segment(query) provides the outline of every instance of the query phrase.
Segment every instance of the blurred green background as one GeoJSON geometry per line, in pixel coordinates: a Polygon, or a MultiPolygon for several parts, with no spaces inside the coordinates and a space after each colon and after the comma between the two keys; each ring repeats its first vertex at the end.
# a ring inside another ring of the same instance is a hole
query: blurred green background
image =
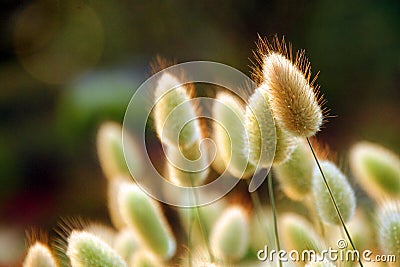
{"type": "MultiPolygon", "coordinates": [[[[209,60],[231,65],[247,74],[258,34],[270,38],[277,34],[292,42],[295,49],[304,49],[312,64],[314,74],[320,70],[318,82],[328,102],[327,106],[336,117],[330,119],[318,137],[327,143],[344,158],[350,145],[357,140],[365,139],[378,142],[400,153],[400,2],[395,0],[279,1],[110,1],[2,0],[1,4],[0,75],[0,245],[4,243],[13,228],[17,236],[25,229],[32,226],[48,230],[55,226],[61,217],[81,215],[87,218],[108,222],[105,195],[105,181],[97,161],[95,133],[100,123],[106,120],[122,121],[125,109],[134,91],[150,74],[149,62],[159,55],[181,62],[193,60],[209,60]]],[[[0,266],[7,266],[6,256],[0,254],[0,266]]]]}

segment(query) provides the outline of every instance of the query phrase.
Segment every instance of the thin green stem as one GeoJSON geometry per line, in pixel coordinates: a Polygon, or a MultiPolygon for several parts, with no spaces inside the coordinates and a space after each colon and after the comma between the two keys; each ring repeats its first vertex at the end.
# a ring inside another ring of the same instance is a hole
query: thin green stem
{"type": "MultiPolygon", "coordinates": [[[[254,191],[250,193],[250,196],[255,209],[256,209],[256,215],[259,222],[262,227],[264,226],[265,228],[264,230],[266,234],[267,240],[269,239],[268,236],[268,230],[267,223],[264,219],[268,217],[266,216],[265,216],[260,199],[259,195],[258,195],[257,191],[254,191]]],[[[250,180],[248,179],[246,180],[248,185],[250,184],[250,180]]]]}
{"type": "MultiPolygon", "coordinates": [[[[308,137],[306,139],[310,148],[317,165],[321,174],[323,178],[324,183],[328,191],[330,198],[335,209],[339,219],[345,232],[348,239],[354,251],[356,251],[356,248],[342,216],[339,209],[336,201],[328,183],[323,171],[321,167],[318,159],[315,153],[310,141],[308,137]]],[[[363,267],[360,257],[358,257],[358,261],[361,267],[363,267]]]]}
{"type": "MultiPolygon", "coordinates": [[[[275,202],[273,188],[272,178],[271,171],[269,171],[269,173],[267,177],[268,182],[268,186],[270,201],[273,213],[273,217],[274,231],[275,237],[276,249],[279,253],[280,249],[280,243],[278,230],[277,221],[277,215],[275,202]]],[[[278,257],[278,266],[281,267],[282,267],[282,263],[280,259],[278,257]]]]}
{"type": "Polygon", "coordinates": [[[194,199],[195,209],[196,214],[201,232],[205,241],[208,252],[210,257],[210,261],[215,263],[215,259],[212,252],[209,239],[208,232],[206,228],[207,227],[204,227],[202,218],[200,212],[199,206],[196,204],[199,203],[197,195],[195,190],[194,189],[193,181],[191,177],[190,178],[191,186],[194,199]]]}

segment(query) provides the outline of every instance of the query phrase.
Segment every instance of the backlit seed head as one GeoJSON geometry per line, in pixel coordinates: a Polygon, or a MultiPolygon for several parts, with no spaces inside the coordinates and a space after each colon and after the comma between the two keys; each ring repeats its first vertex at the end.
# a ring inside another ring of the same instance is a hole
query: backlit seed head
{"type": "MultiPolygon", "coordinates": [[[[354,192],[346,177],[332,162],[326,161],[321,161],[320,164],[337,204],[344,221],[350,220],[354,213],[356,206],[356,200],[354,192]]],[[[320,172],[319,168],[315,165],[313,173],[313,191],[315,202],[315,206],[320,219],[325,222],[331,224],[340,224],[340,220],[334,207],[320,172]]]]}
{"type": "Polygon", "coordinates": [[[283,163],[274,167],[275,174],[281,185],[282,189],[287,196],[294,200],[300,200],[310,193],[312,188],[312,179],[315,163],[313,156],[305,140],[297,139],[297,146],[294,150],[289,159],[283,163]]]}
{"type": "Polygon", "coordinates": [[[264,84],[255,90],[253,94],[250,98],[248,107],[246,108],[245,121],[245,126],[248,134],[249,142],[249,159],[255,166],[260,159],[263,166],[268,168],[272,158],[274,165],[279,164],[287,160],[296,146],[295,137],[281,126],[280,123],[272,118],[272,114],[269,106],[268,87],[264,84]],[[260,158],[262,149],[266,154],[263,159],[260,158]]]}
{"type": "Polygon", "coordinates": [[[120,124],[113,122],[107,122],[102,124],[98,131],[97,138],[97,147],[100,164],[105,175],[109,180],[113,179],[117,176],[130,176],[129,171],[125,159],[123,152],[122,137],[122,127],[120,124]]]}
{"type": "Polygon", "coordinates": [[[135,232],[127,227],[119,231],[115,238],[114,243],[114,248],[117,253],[126,261],[128,262],[131,257],[135,251],[138,251],[140,247],[140,244],[137,236],[135,232]]]}
{"type": "Polygon", "coordinates": [[[175,253],[176,249],[176,242],[174,238],[167,222],[158,203],[141,190],[138,186],[133,184],[134,185],[127,185],[120,189],[118,201],[122,217],[131,229],[137,233],[138,237],[145,246],[160,258],[166,260],[170,259],[175,253]]]}
{"type": "Polygon", "coordinates": [[[141,249],[133,254],[129,264],[129,267],[159,267],[163,266],[158,258],[154,255],[148,251],[141,249]]]}
{"type": "Polygon", "coordinates": [[[318,86],[314,86],[314,80],[310,82],[311,72],[311,67],[309,62],[305,56],[304,51],[297,52],[293,61],[291,46],[287,47],[284,40],[280,42],[277,37],[271,45],[265,40],[260,40],[256,56],[261,66],[256,71],[255,75],[258,81],[267,85],[269,89],[268,94],[272,111],[276,120],[287,130],[294,135],[304,137],[309,137],[314,135],[319,131],[323,121],[323,110],[320,108],[323,103],[322,99],[318,97],[318,86]]]}
{"type": "Polygon", "coordinates": [[[223,197],[217,201],[204,206],[198,207],[198,210],[202,219],[202,223],[201,227],[197,218],[197,212],[196,208],[179,208],[178,211],[180,221],[186,233],[189,235],[189,231],[191,231],[190,236],[193,243],[198,244],[204,244],[204,238],[202,234],[202,228],[210,234],[212,227],[228,204],[223,197]]]}
{"type": "Polygon", "coordinates": [[[110,217],[111,221],[115,228],[119,229],[123,229],[127,225],[122,217],[121,212],[119,207],[118,198],[120,190],[120,188],[124,186],[125,185],[129,185],[134,183],[131,181],[125,181],[127,180],[123,178],[119,178],[109,181],[108,180],[107,191],[107,200],[108,210],[110,217]]]}
{"type": "Polygon", "coordinates": [[[99,238],[94,235],[84,231],[73,231],[68,239],[68,248],[66,253],[69,258],[71,262],[71,267],[85,267],[89,266],[96,267],[126,267],[127,265],[119,255],[106,243],[99,238]]]}
{"type": "Polygon", "coordinates": [[[210,244],[212,249],[217,257],[229,261],[236,261],[241,259],[245,254],[249,245],[249,222],[246,211],[242,208],[238,206],[232,206],[224,211],[213,227],[210,237],[210,244]]]}
{"type": "Polygon", "coordinates": [[[384,253],[392,255],[400,256],[400,201],[387,201],[380,206],[377,212],[377,228],[378,236],[380,247],[384,253]]]}
{"type": "Polygon", "coordinates": [[[304,250],[313,250],[318,253],[323,245],[323,242],[316,233],[312,225],[302,217],[296,214],[286,214],[282,216],[280,229],[282,240],[284,245],[287,250],[296,250],[300,252],[304,250]]]}
{"type": "Polygon", "coordinates": [[[274,166],[276,166],[284,163],[291,158],[292,154],[295,149],[297,145],[297,137],[294,137],[291,133],[287,131],[276,121],[275,120],[276,132],[276,147],[274,159],[274,166]]]}
{"type": "Polygon", "coordinates": [[[24,261],[23,266],[24,267],[55,267],[59,265],[57,263],[49,248],[45,245],[40,243],[41,242],[37,242],[29,248],[28,253],[24,261]]]}
{"type": "Polygon", "coordinates": [[[357,181],[368,194],[375,199],[380,200],[383,198],[400,198],[400,157],[391,151],[377,144],[364,141],[356,144],[350,149],[350,164],[351,170],[357,180],[357,181]]]}
{"type": "Polygon", "coordinates": [[[201,127],[197,118],[196,108],[191,101],[191,87],[187,85],[181,85],[179,79],[171,74],[167,73],[163,73],[158,82],[155,93],[156,104],[154,110],[154,119],[156,131],[161,142],[174,147],[183,146],[192,146],[196,141],[201,140],[202,136],[201,127]]]}
{"type": "Polygon", "coordinates": [[[197,186],[203,183],[207,178],[209,173],[207,152],[204,146],[200,146],[199,142],[195,142],[193,147],[188,147],[185,149],[180,149],[172,146],[166,147],[166,152],[168,159],[166,165],[168,169],[168,176],[170,181],[176,185],[189,187],[193,185],[193,186],[197,186]]]}
{"type": "Polygon", "coordinates": [[[116,233],[113,228],[109,227],[109,226],[98,223],[90,223],[86,226],[85,226],[83,230],[98,237],[99,238],[103,241],[107,243],[110,247],[113,247],[116,233]]]}
{"type": "Polygon", "coordinates": [[[255,170],[255,166],[249,162],[249,151],[248,138],[243,138],[246,136],[244,108],[242,103],[236,97],[231,94],[225,93],[218,93],[216,97],[217,100],[213,107],[212,113],[213,117],[216,121],[213,125],[213,136],[218,148],[217,152],[221,158],[224,165],[232,175],[238,178],[247,178],[251,176],[255,170]]]}
{"type": "Polygon", "coordinates": [[[245,127],[248,135],[242,138],[248,138],[249,144],[248,150],[250,163],[256,166],[260,163],[264,167],[269,167],[273,160],[276,147],[276,133],[274,120],[268,103],[268,98],[264,91],[256,89],[250,98],[245,113],[245,127]],[[261,159],[261,151],[264,151],[265,155],[261,159]]]}

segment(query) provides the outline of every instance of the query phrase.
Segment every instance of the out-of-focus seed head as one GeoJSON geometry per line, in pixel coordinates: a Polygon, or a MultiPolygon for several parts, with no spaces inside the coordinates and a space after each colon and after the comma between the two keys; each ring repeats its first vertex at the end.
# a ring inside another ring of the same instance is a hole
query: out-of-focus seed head
{"type": "Polygon", "coordinates": [[[129,263],[129,267],[159,267],[163,266],[159,259],[153,254],[148,251],[144,250],[146,249],[141,249],[133,254],[129,263]]]}
{"type": "Polygon", "coordinates": [[[113,122],[106,122],[101,125],[98,131],[97,138],[97,148],[100,164],[105,175],[107,179],[111,180],[118,176],[125,177],[130,177],[129,171],[127,166],[123,152],[122,137],[122,127],[120,124],[113,122]]]}
{"type": "Polygon", "coordinates": [[[300,252],[306,250],[313,250],[318,253],[323,245],[323,241],[319,237],[314,230],[312,225],[302,217],[296,214],[285,214],[281,219],[281,224],[280,230],[283,244],[287,250],[296,250],[300,252]]]}
{"type": "Polygon", "coordinates": [[[216,121],[213,125],[213,135],[218,148],[217,152],[222,160],[224,165],[233,176],[240,178],[247,178],[251,176],[255,170],[255,166],[249,162],[249,151],[248,140],[245,125],[245,111],[241,102],[234,95],[222,92],[217,94],[215,103],[212,111],[213,117],[216,121]]]}
{"type": "Polygon", "coordinates": [[[262,165],[263,166],[268,168],[272,158],[275,165],[285,162],[290,156],[296,146],[295,137],[289,132],[284,129],[277,120],[274,121],[269,105],[268,86],[265,84],[257,88],[249,100],[249,104],[246,109],[245,120],[245,124],[249,140],[249,150],[250,162],[252,162],[255,166],[260,159],[262,165]],[[260,158],[262,149],[266,153],[263,159],[260,158]]]}
{"type": "Polygon", "coordinates": [[[169,73],[164,73],[159,79],[155,92],[156,104],[154,108],[154,119],[156,131],[161,142],[174,147],[183,146],[192,146],[196,141],[201,140],[202,136],[201,126],[197,118],[196,108],[191,100],[190,86],[181,84],[178,78],[169,73]]]}
{"type": "Polygon", "coordinates": [[[396,257],[400,257],[400,203],[397,199],[397,201],[386,201],[378,208],[376,216],[377,216],[377,230],[380,247],[385,254],[392,255],[396,255],[396,257]]]}
{"type": "Polygon", "coordinates": [[[262,92],[265,90],[256,90],[251,96],[247,105],[245,115],[245,127],[248,135],[242,138],[248,138],[249,142],[249,162],[256,166],[259,164],[264,167],[269,167],[274,158],[276,147],[276,133],[274,120],[268,103],[268,96],[262,92]],[[261,153],[263,150],[265,154],[261,159],[261,153]]]}
{"type": "Polygon", "coordinates": [[[297,139],[297,146],[294,150],[289,159],[283,163],[274,167],[275,174],[281,185],[282,190],[287,196],[296,201],[301,200],[307,195],[311,192],[312,186],[312,179],[315,163],[313,156],[305,140],[297,139]]]}
{"type": "MultiPolygon", "coordinates": [[[[330,188],[332,192],[344,221],[347,221],[351,219],[355,211],[356,205],[356,198],[354,192],[345,175],[340,171],[336,165],[328,161],[321,161],[320,164],[330,188]]],[[[332,202],[322,176],[318,167],[315,165],[313,173],[313,191],[315,202],[315,206],[320,219],[325,222],[331,224],[340,224],[340,221],[332,202]]]]}
{"type": "Polygon", "coordinates": [[[132,230],[130,228],[126,227],[118,232],[115,237],[114,244],[114,248],[119,255],[127,262],[129,262],[129,260],[133,254],[135,252],[139,250],[140,248],[140,243],[136,233],[132,230]]]}
{"type": "Polygon", "coordinates": [[[49,248],[45,245],[39,242],[37,242],[30,247],[23,263],[23,267],[56,267],[58,266],[56,261],[49,248]]]}
{"type": "Polygon", "coordinates": [[[207,152],[204,146],[200,146],[199,142],[195,142],[193,147],[189,147],[184,150],[173,146],[166,147],[166,152],[168,160],[166,164],[167,167],[169,180],[176,185],[183,186],[197,186],[203,183],[207,178],[209,173],[207,152]]]}
{"type": "Polygon", "coordinates": [[[249,245],[249,222],[247,212],[242,208],[238,206],[232,206],[224,211],[213,227],[210,237],[210,245],[217,258],[224,259],[227,261],[239,261],[245,254],[249,245]]]}
{"type": "Polygon", "coordinates": [[[350,149],[350,164],[351,170],[357,181],[368,194],[370,196],[379,201],[384,198],[400,198],[400,159],[398,155],[387,149],[377,144],[364,141],[356,144],[350,149]]]}
{"type": "Polygon", "coordinates": [[[143,192],[138,186],[133,184],[134,185],[127,185],[120,189],[118,201],[122,217],[130,228],[137,233],[138,237],[145,246],[156,255],[162,259],[167,260],[171,258],[176,253],[176,241],[163,214],[158,202],[156,202],[143,192]]]}

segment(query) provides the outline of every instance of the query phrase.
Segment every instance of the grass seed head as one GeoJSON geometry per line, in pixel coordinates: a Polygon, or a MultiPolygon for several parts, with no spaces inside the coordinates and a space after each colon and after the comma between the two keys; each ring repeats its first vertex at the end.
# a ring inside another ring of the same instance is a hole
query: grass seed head
{"type": "Polygon", "coordinates": [[[118,201],[122,217],[130,228],[137,233],[138,237],[145,246],[156,255],[162,259],[167,260],[171,258],[175,254],[176,248],[176,242],[162,211],[158,203],[145,193],[142,190],[139,186],[133,184],[131,185],[127,185],[120,189],[118,201]]]}
{"type": "Polygon", "coordinates": [[[303,51],[297,52],[293,60],[291,45],[287,46],[283,38],[280,42],[277,36],[272,43],[261,39],[258,44],[258,50],[256,53],[256,59],[260,66],[255,68],[255,75],[257,82],[266,84],[269,88],[268,93],[270,103],[275,119],[281,124],[283,128],[290,132],[294,135],[304,137],[309,137],[314,135],[319,131],[324,119],[324,111],[321,107],[323,102],[318,93],[319,87],[314,85],[314,80],[310,81],[311,75],[311,66],[303,51]]]}
{"type": "Polygon", "coordinates": [[[96,267],[126,267],[127,265],[119,255],[106,243],[96,236],[85,231],[73,231],[68,239],[68,246],[66,254],[70,259],[72,267],[85,267],[89,266],[96,267]]]}
{"type": "Polygon", "coordinates": [[[155,93],[156,104],[154,108],[154,119],[156,131],[162,143],[176,147],[181,146],[191,146],[197,141],[202,139],[202,132],[200,122],[196,119],[197,115],[196,108],[191,99],[191,89],[190,85],[182,85],[178,78],[169,73],[164,73],[158,81],[155,93]]]}
{"type": "Polygon", "coordinates": [[[315,163],[313,156],[305,140],[301,139],[297,139],[297,145],[293,152],[288,160],[281,164],[274,167],[275,174],[281,185],[283,192],[290,198],[297,201],[302,199],[311,192],[312,186],[312,177],[314,169],[315,163]]]}
{"type": "Polygon", "coordinates": [[[98,131],[97,138],[97,150],[100,164],[107,179],[111,180],[118,176],[130,176],[129,171],[125,159],[123,152],[122,137],[122,127],[120,124],[113,122],[106,122],[101,125],[98,131]]]}
{"type": "Polygon", "coordinates": [[[392,255],[400,256],[400,201],[386,201],[378,208],[377,215],[377,228],[378,236],[380,247],[384,253],[392,255]]]}
{"type": "Polygon", "coordinates": [[[52,253],[49,248],[45,245],[39,242],[34,243],[29,249],[26,257],[23,263],[23,267],[57,267],[58,265],[52,253]]]}
{"type": "MultiPolygon", "coordinates": [[[[320,164],[337,204],[340,212],[345,222],[351,219],[355,211],[356,205],[356,198],[353,190],[346,177],[339,169],[336,165],[328,161],[321,161],[320,164]]],[[[319,168],[315,165],[313,173],[313,191],[315,202],[315,206],[320,219],[325,222],[331,224],[340,224],[340,221],[332,202],[327,189],[320,172],[319,168]]]]}
{"type": "Polygon", "coordinates": [[[238,178],[247,178],[251,176],[255,169],[255,166],[249,162],[249,149],[248,138],[246,137],[245,120],[243,104],[236,97],[231,94],[225,93],[218,93],[216,97],[218,102],[214,104],[212,112],[213,113],[213,117],[216,121],[213,125],[213,135],[218,149],[217,153],[219,153],[224,165],[232,175],[238,178]]]}
{"type": "Polygon", "coordinates": [[[216,222],[211,232],[210,239],[210,244],[217,258],[223,259],[227,261],[237,261],[244,257],[249,245],[249,222],[247,212],[242,208],[238,206],[234,206],[227,208],[216,222]]]}
{"type": "Polygon", "coordinates": [[[391,151],[377,144],[363,141],[356,144],[350,149],[350,164],[351,170],[357,181],[367,193],[368,195],[377,200],[381,200],[383,198],[396,198],[400,197],[400,157],[391,151]]]}

